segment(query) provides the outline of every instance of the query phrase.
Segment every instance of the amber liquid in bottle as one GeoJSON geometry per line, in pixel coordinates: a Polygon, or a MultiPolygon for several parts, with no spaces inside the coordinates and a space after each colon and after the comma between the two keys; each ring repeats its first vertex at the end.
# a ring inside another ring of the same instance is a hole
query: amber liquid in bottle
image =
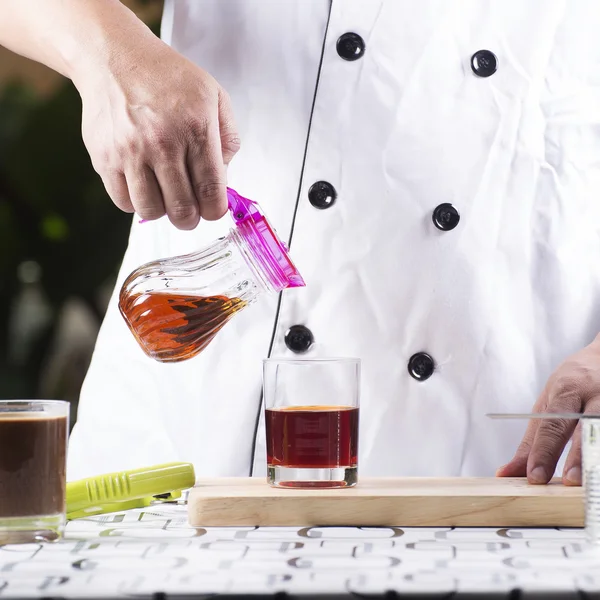
{"type": "Polygon", "coordinates": [[[119,301],[119,308],[136,339],[150,357],[161,362],[179,362],[193,357],[200,353],[234,314],[246,306],[246,301],[221,295],[211,296],[195,296],[165,292],[157,292],[130,294],[122,292],[119,301]]]}

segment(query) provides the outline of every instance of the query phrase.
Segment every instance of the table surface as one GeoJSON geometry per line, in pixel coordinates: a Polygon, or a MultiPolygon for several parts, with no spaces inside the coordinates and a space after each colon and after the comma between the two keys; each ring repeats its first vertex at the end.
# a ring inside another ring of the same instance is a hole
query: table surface
{"type": "Polygon", "coordinates": [[[165,504],[148,508],[72,521],[68,523],[64,540],[54,544],[0,546],[0,597],[61,597],[65,598],[143,596],[161,592],[171,596],[207,593],[234,594],[271,594],[282,591],[292,594],[344,594],[349,592],[378,594],[393,590],[400,593],[447,592],[486,592],[506,593],[517,588],[526,591],[596,592],[600,590],[600,550],[590,550],[585,543],[583,531],[578,529],[384,528],[190,528],[185,505],[165,504]]]}

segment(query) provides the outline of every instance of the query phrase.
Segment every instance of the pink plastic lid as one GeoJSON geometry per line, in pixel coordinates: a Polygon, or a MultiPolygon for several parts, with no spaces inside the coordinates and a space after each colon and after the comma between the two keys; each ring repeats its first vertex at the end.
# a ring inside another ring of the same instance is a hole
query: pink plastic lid
{"type": "Polygon", "coordinates": [[[257,203],[242,196],[232,189],[227,188],[229,210],[239,232],[247,244],[255,261],[261,265],[263,272],[267,274],[270,282],[278,291],[288,288],[305,286],[305,282],[290,258],[287,246],[279,238],[265,216],[257,203]]]}

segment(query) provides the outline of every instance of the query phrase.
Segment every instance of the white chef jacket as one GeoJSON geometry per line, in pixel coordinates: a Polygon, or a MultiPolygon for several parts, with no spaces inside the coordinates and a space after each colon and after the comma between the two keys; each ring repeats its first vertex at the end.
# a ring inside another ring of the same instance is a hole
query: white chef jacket
{"type": "Polygon", "coordinates": [[[228,170],[229,185],[260,203],[282,238],[290,242],[291,254],[308,286],[261,299],[237,315],[198,357],[179,364],[162,364],[145,357],[117,310],[117,293],[125,276],[145,261],[195,251],[226,233],[232,221],[202,222],[194,232],[178,231],[166,218],[140,225],[134,219],[129,244],[83,389],[69,453],[69,479],[173,460],[192,461],[199,476],[265,475],[265,434],[261,410],[261,358],[298,356],[284,341],[292,325],[303,325],[315,338],[305,357],[353,356],[362,358],[359,475],[486,476],[511,458],[527,423],[490,421],[487,411],[529,411],[552,371],[570,354],[588,344],[600,330],[600,1],[588,0],[166,0],[162,34],[167,43],[211,73],[231,95],[243,146],[228,170]],[[317,182],[326,182],[335,190],[336,200],[326,208],[315,207],[308,190],[317,182]],[[452,204],[460,218],[453,229],[439,229],[432,218],[441,204],[452,204]],[[435,364],[432,376],[416,379],[407,368],[415,353],[419,372],[427,374],[425,352],[435,364]],[[483,61],[472,58],[483,49],[483,61]]]}

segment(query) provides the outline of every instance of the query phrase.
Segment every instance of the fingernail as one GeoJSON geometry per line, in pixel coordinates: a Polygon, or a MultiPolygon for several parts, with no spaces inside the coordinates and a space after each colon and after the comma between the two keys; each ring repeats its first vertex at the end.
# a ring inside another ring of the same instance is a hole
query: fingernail
{"type": "Polygon", "coordinates": [[[577,484],[581,484],[581,468],[576,466],[569,469],[566,475],[565,479],[572,483],[577,484]]]}
{"type": "Polygon", "coordinates": [[[538,466],[533,469],[529,475],[529,480],[534,483],[546,483],[548,479],[546,470],[543,466],[538,466]]]}

